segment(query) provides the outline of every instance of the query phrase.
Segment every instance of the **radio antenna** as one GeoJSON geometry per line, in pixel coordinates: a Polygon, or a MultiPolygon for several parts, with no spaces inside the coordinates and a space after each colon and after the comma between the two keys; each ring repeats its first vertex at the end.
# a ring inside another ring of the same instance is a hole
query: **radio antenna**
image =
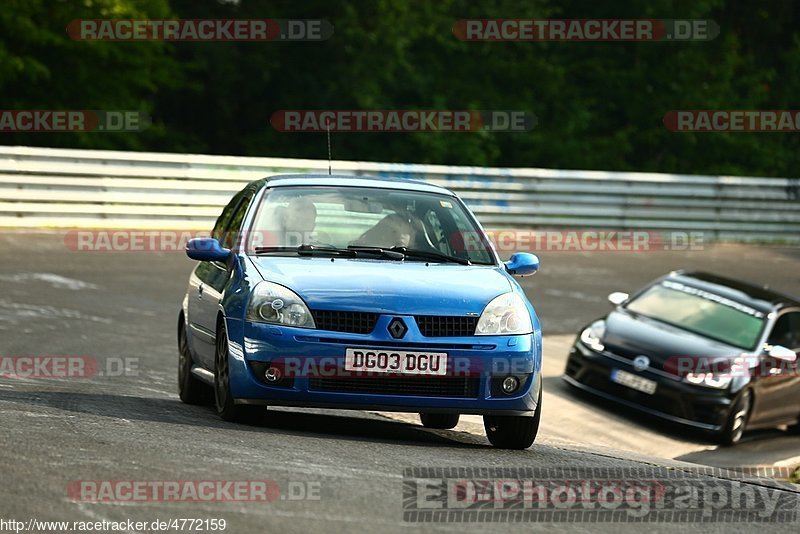
{"type": "Polygon", "coordinates": [[[326,117],[327,140],[327,145],[329,164],[329,175],[332,175],[332,159],[331,146],[330,123],[330,117],[326,117]]]}

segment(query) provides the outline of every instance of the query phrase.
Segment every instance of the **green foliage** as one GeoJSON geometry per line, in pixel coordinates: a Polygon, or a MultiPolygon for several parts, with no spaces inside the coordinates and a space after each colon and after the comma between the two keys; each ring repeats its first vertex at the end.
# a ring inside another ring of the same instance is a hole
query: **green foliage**
{"type": "MultiPolygon", "coordinates": [[[[179,75],[165,43],[153,42],[126,43],[74,41],[67,35],[66,28],[70,20],[85,18],[123,18],[168,17],[171,13],[167,0],[6,0],[0,13],[0,91],[4,109],[61,109],[136,110],[153,113],[158,92],[175,87],[179,75]]],[[[19,144],[100,148],[145,149],[163,137],[163,129],[157,126],[143,134],[64,133],[0,134],[0,143],[19,144]]]]}
{"type": "Polygon", "coordinates": [[[5,109],[135,109],[151,113],[156,124],[141,134],[0,134],[0,143],[325,158],[325,134],[276,132],[268,123],[273,111],[284,109],[432,109],[525,110],[538,116],[537,128],[527,133],[353,133],[333,134],[333,155],[340,159],[504,166],[520,166],[747,175],[792,176],[800,155],[797,133],[673,133],[661,123],[666,112],[678,109],[794,109],[800,86],[800,32],[792,3],[736,2],[732,0],[622,0],[610,4],[586,0],[441,0],[433,2],[397,0],[270,0],[209,1],[179,0],[6,0],[0,14],[0,89],[5,109]],[[79,42],[69,39],[64,28],[70,20],[84,18],[324,18],[336,26],[332,39],[321,43],[248,43],[79,42]],[[712,42],[608,43],[564,42],[461,42],[452,35],[454,21],[469,18],[713,18],[722,31],[712,42]]]}

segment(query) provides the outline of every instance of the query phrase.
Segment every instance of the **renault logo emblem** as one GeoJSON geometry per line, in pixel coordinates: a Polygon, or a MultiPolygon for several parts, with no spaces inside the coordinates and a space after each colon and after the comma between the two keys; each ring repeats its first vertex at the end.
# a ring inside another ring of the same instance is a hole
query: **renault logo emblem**
{"type": "Polygon", "coordinates": [[[399,318],[395,318],[390,321],[388,326],[388,330],[391,336],[396,339],[400,339],[404,337],[408,329],[403,320],[399,318]]]}
{"type": "Polygon", "coordinates": [[[643,355],[638,355],[633,361],[633,367],[635,370],[640,372],[646,370],[650,364],[650,360],[647,356],[643,355]]]}

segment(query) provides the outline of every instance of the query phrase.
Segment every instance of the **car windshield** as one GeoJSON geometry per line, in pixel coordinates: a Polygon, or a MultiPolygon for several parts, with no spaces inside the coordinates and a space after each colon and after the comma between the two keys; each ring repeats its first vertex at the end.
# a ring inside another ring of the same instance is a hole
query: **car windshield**
{"type": "Polygon", "coordinates": [[[268,190],[262,199],[247,241],[248,253],[296,254],[295,248],[302,246],[302,252],[316,251],[377,248],[400,250],[403,254],[383,256],[389,259],[404,258],[408,261],[435,261],[449,257],[466,263],[494,265],[494,257],[488,246],[488,240],[459,201],[452,196],[427,192],[365,187],[287,186],[268,190]]]}
{"type": "Polygon", "coordinates": [[[754,349],[764,326],[764,314],[750,307],[713,293],[672,281],[665,281],[648,289],[625,306],[627,310],[742,349],[754,349]]]}

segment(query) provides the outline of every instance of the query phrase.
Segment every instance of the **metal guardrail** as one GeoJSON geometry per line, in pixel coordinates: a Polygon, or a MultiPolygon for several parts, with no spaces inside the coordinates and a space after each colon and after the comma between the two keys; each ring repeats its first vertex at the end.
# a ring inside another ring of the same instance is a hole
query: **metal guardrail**
{"type": "MultiPolygon", "coordinates": [[[[403,176],[438,183],[458,192],[487,228],[540,228],[613,230],[702,231],[706,239],[800,243],[800,178],[767,178],[515,168],[500,168],[334,161],[333,170],[339,174],[403,176]]],[[[221,208],[235,191],[251,180],[278,173],[327,172],[327,160],[242,157],[0,146],[0,227],[209,229],[221,208]]]]}

